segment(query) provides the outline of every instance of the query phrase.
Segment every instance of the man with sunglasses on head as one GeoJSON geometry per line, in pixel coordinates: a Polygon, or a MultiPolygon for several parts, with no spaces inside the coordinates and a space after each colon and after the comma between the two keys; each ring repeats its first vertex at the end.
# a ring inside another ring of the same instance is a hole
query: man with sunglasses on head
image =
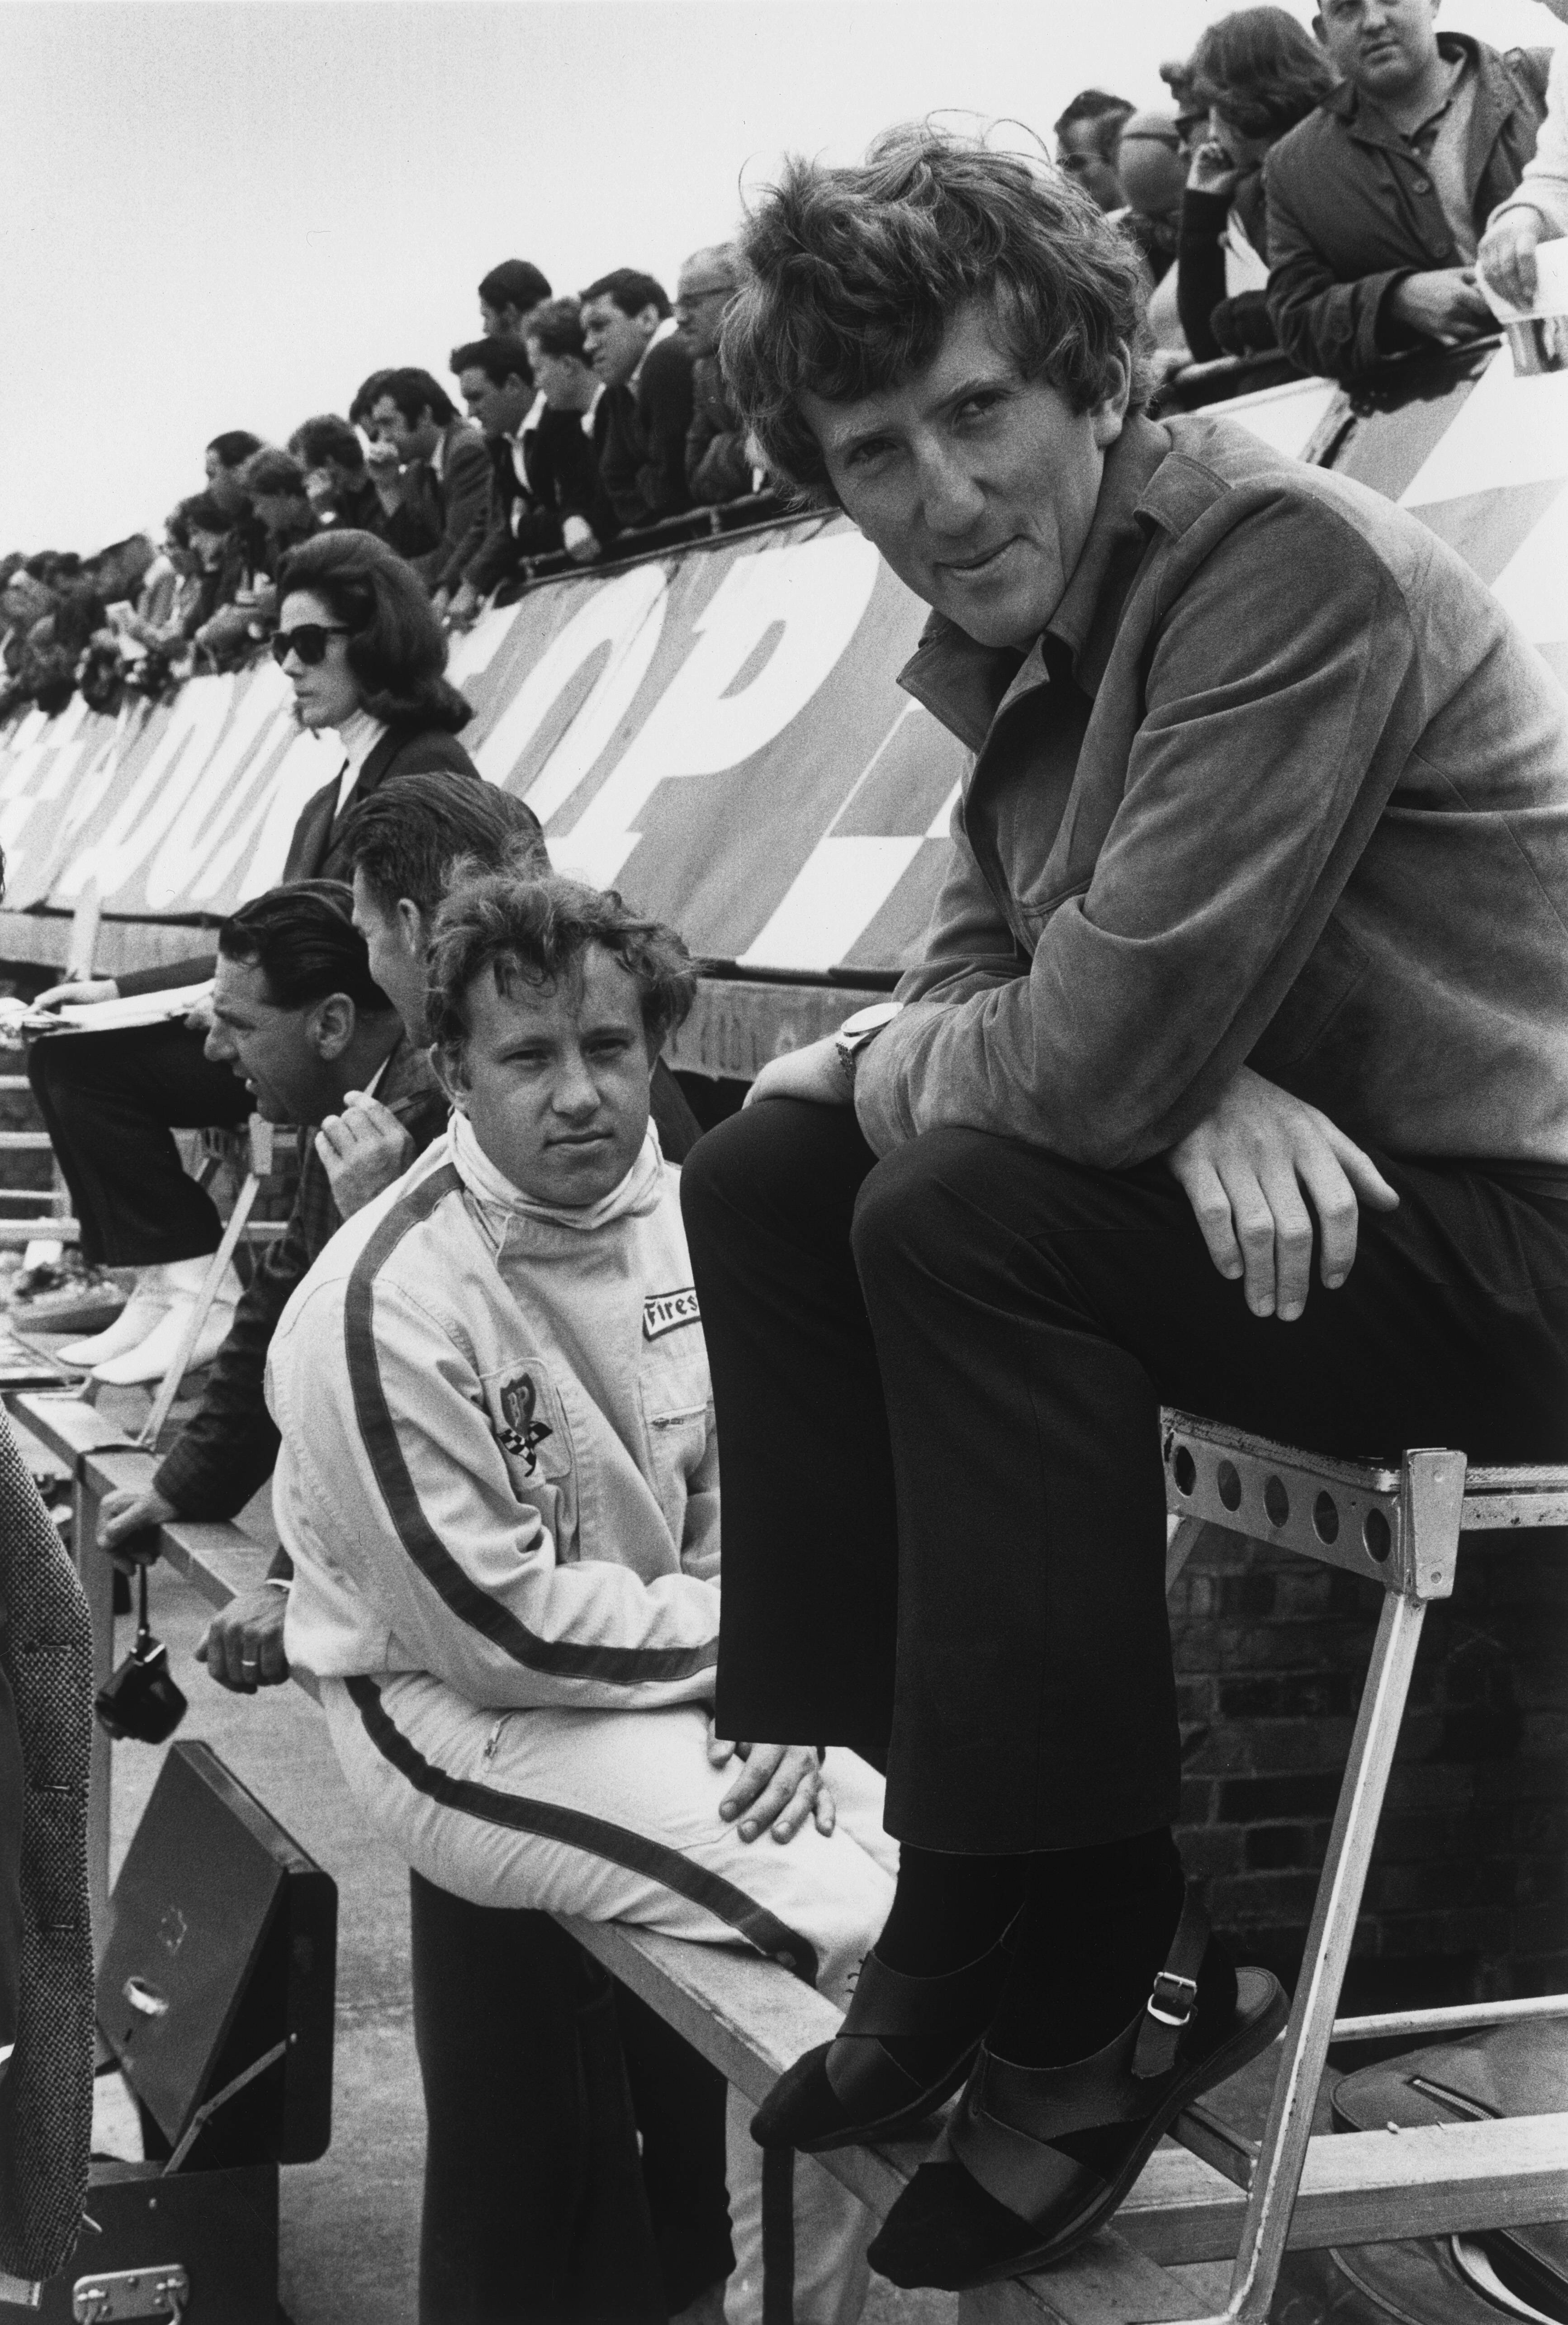
{"type": "MultiPolygon", "coordinates": [[[[198,1009],[189,1023],[44,1038],[31,1047],[28,1073],[82,1227],[82,1257],[91,1266],[138,1270],[132,1299],[108,1330],[64,1348],[64,1359],[115,1385],[159,1379],[178,1347],[221,1231],[211,1200],[183,1170],[170,1131],[176,1127],[238,1127],[250,1113],[249,1097],[226,1067],[204,1057],[205,1018],[198,1009]]],[[[280,623],[272,651],[293,688],[295,718],[309,731],[337,734],[344,764],[300,810],[281,873],[283,883],[346,876],[341,838],[348,810],[399,773],[438,773],[456,784],[480,780],[457,734],[471,709],[443,675],[447,643],[421,586],[405,561],[373,535],[347,530],[324,533],[291,554],[280,573],[280,623]]],[[[149,994],[207,982],[217,963],[207,954],[120,977],[63,983],[41,996],[41,1006],[149,994]]],[[[240,1291],[232,1274],[221,1288],[192,1354],[193,1366],[211,1361],[227,1336],[240,1291]]]]}

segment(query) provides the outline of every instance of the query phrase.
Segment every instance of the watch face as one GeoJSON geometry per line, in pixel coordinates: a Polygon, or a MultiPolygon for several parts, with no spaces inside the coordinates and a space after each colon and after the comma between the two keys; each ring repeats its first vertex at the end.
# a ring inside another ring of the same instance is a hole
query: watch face
{"type": "Polygon", "coordinates": [[[867,1037],[883,1028],[899,1012],[901,1005],[889,1001],[871,1005],[852,1014],[839,1029],[839,1037],[852,1040],[867,1037]]]}

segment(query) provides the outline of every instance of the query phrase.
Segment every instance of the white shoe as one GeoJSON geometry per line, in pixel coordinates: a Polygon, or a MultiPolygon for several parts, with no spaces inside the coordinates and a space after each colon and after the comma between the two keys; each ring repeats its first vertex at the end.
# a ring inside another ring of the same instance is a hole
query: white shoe
{"type": "Polygon", "coordinates": [[[90,1369],[106,1359],[116,1357],[137,1346],[153,1331],[169,1310],[174,1296],[162,1267],[154,1267],[142,1271],[134,1290],[115,1320],[99,1333],[63,1348],[59,1352],[60,1360],[69,1366],[90,1369]]]}
{"type": "MultiPolygon", "coordinates": [[[[178,1352],[195,1303],[194,1297],[177,1292],[150,1334],[132,1348],[94,1366],[93,1378],[109,1385],[139,1385],[161,1381],[178,1352]]],[[[213,1361],[228,1336],[240,1291],[239,1282],[231,1270],[209,1309],[186,1365],[187,1373],[213,1361]]]]}

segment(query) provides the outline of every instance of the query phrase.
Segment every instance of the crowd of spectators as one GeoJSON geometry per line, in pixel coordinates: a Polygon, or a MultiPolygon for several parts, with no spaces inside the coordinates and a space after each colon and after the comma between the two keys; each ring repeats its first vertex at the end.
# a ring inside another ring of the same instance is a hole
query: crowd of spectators
{"type": "MultiPolygon", "coordinates": [[[[448,625],[465,626],[495,589],[526,578],[541,558],[587,566],[696,507],[734,503],[766,490],[767,474],[735,412],[718,358],[721,324],[739,279],[733,245],[699,248],[681,268],[673,301],[655,276],[623,266],[561,297],[532,262],[508,259],[477,286],[482,335],[449,351],[454,395],[429,370],[405,365],[374,371],[339,414],[305,419],[281,449],[234,430],[207,447],[207,486],[171,513],[161,546],[140,535],[88,559],[53,552],[0,560],[0,716],[24,702],[57,710],[78,686],[90,706],[112,710],[128,690],[160,696],[194,670],[231,668],[259,652],[276,616],[273,579],[287,551],[328,526],[371,532],[411,563],[448,625]]],[[[1568,222],[1568,191],[1533,153],[1547,107],[1548,50],[1498,51],[1470,35],[1438,32],[1435,0],[1325,0],[1311,34],[1281,6],[1245,6],[1208,26],[1190,57],[1161,65],[1170,106],[1144,111],[1103,88],[1080,91],[1054,123],[1056,164],[1136,245],[1143,264],[1149,341],[1160,376],[1226,357],[1345,380],[1414,350],[1462,343],[1496,328],[1477,269],[1517,295],[1536,242],[1568,222]]]]}

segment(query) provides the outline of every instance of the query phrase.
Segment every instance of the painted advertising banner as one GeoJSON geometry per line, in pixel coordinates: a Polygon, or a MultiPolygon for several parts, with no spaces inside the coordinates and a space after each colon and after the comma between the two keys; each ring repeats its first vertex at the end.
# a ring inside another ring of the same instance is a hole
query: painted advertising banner
{"type": "MultiPolygon", "coordinates": [[[[544,582],[455,643],[451,672],[477,713],[465,737],[486,778],[529,800],[546,828],[555,860],[675,923],[699,957],[779,977],[895,971],[916,952],[939,878],[964,753],[894,682],[921,629],[924,610],[843,517],[810,516],[660,554],[602,576],[587,571],[544,582]]],[[[171,705],[126,707],[115,720],[88,711],[78,697],[57,718],[28,713],[0,733],[0,840],[8,862],[6,909],[71,911],[91,884],[111,921],[156,923],[224,913],[277,878],[300,804],[340,765],[336,747],[294,729],[289,686],[269,662],[239,674],[191,681],[171,705]]],[[[1568,667],[1568,374],[1516,377],[1507,348],[1458,356],[1435,385],[1355,407],[1326,382],[1305,379],[1222,407],[1280,452],[1320,459],[1402,502],[1473,564],[1560,674],[1568,667]]]]}
{"type": "MultiPolygon", "coordinates": [[[[450,673],[476,708],[464,738],[487,778],[528,799],[546,828],[556,861],[671,920],[703,957],[786,970],[898,965],[918,941],[932,896],[963,758],[958,747],[893,681],[918,639],[924,611],[843,518],[807,518],[654,558],[607,577],[568,577],[536,588],[456,642],[450,673]]],[[[0,840],[8,862],[6,908],[71,910],[91,883],[107,916],[160,921],[224,912],[277,877],[300,805],[341,763],[335,746],[293,727],[289,685],[271,664],[189,682],[171,705],[127,707],[115,720],[88,712],[78,698],[56,718],[23,717],[0,742],[0,840]]]]}

